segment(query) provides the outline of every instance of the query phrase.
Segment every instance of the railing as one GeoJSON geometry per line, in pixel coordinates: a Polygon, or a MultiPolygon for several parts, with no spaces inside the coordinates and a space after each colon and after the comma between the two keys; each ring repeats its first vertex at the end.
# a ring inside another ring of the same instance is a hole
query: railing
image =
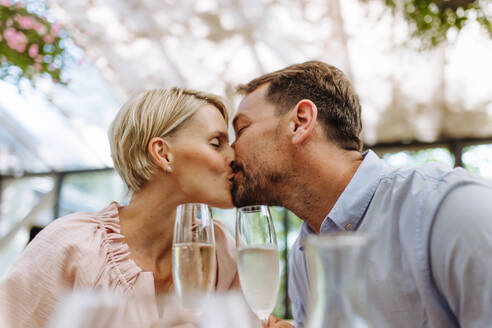
{"type": "MultiPolygon", "coordinates": [[[[17,223],[13,225],[5,232],[0,232],[0,250],[2,250],[9,245],[10,242],[22,228],[31,226],[35,220],[37,216],[40,211],[53,203],[55,199],[55,189],[54,187],[42,196],[39,200],[31,209],[24,218],[20,219],[17,223]]],[[[5,220],[5,218],[2,219],[5,220]]]]}

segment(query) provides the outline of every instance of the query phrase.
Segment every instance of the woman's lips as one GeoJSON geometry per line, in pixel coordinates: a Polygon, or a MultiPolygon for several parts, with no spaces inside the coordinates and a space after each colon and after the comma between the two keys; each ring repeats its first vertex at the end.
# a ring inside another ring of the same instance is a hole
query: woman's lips
{"type": "Polygon", "coordinates": [[[232,186],[234,184],[234,180],[235,174],[231,174],[233,175],[229,175],[227,178],[228,181],[230,186],[232,186]]]}

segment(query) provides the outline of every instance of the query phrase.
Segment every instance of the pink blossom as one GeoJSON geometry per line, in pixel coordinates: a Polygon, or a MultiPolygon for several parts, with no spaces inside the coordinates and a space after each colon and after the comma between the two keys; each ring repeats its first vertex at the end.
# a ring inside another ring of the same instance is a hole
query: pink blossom
{"type": "Polygon", "coordinates": [[[28,40],[26,36],[21,32],[17,31],[12,28],[9,28],[4,31],[4,36],[7,41],[7,45],[11,48],[19,52],[24,52],[26,48],[28,40]]]}
{"type": "Polygon", "coordinates": [[[0,5],[6,6],[10,6],[10,1],[8,0],[0,0],[0,5]]]}
{"type": "Polygon", "coordinates": [[[33,44],[29,47],[28,52],[29,56],[32,58],[36,58],[38,56],[39,52],[39,46],[37,44],[33,44]]]}
{"type": "Polygon", "coordinates": [[[35,62],[38,63],[42,63],[44,59],[44,56],[43,55],[39,55],[35,58],[35,62]]]}
{"type": "Polygon", "coordinates": [[[15,29],[11,28],[6,28],[4,32],[4,36],[6,39],[7,40],[15,38],[16,34],[17,33],[15,29]]]}
{"type": "Polygon", "coordinates": [[[62,27],[60,23],[59,22],[55,22],[52,26],[50,35],[56,36],[58,35],[62,27]]]}
{"type": "Polygon", "coordinates": [[[45,42],[46,43],[53,43],[55,39],[55,36],[54,36],[50,34],[46,35],[43,38],[43,39],[45,42]]]}
{"type": "Polygon", "coordinates": [[[46,26],[36,21],[35,24],[34,29],[38,34],[43,35],[46,33],[46,26]]]}
{"type": "Polygon", "coordinates": [[[35,27],[36,23],[35,19],[33,17],[27,16],[18,16],[16,18],[21,28],[26,29],[32,29],[35,27]]]}
{"type": "Polygon", "coordinates": [[[37,72],[40,72],[42,68],[42,67],[40,63],[35,63],[33,67],[35,68],[33,69],[37,72]]]}

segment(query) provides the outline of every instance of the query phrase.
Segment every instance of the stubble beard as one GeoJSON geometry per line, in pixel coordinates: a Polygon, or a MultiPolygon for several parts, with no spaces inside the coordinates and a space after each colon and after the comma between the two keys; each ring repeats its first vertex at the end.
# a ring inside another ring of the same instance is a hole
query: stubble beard
{"type": "MultiPolygon", "coordinates": [[[[236,163],[235,168],[237,173],[242,174],[243,178],[239,184],[234,181],[231,193],[234,206],[239,207],[253,205],[283,206],[282,188],[285,187],[286,183],[289,179],[283,170],[279,169],[275,170],[268,170],[260,165],[248,166],[256,169],[245,170],[243,165],[236,163]]],[[[281,125],[279,121],[275,129],[275,140],[278,140],[281,132],[281,125]]]]}
{"type": "Polygon", "coordinates": [[[281,206],[280,192],[281,182],[283,179],[282,174],[278,172],[270,172],[266,174],[262,174],[258,172],[254,172],[253,174],[249,174],[241,167],[239,171],[243,178],[240,184],[234,183],[231,192],[234,206],[239,207],[253,205],[260,205],[281,206]]]}

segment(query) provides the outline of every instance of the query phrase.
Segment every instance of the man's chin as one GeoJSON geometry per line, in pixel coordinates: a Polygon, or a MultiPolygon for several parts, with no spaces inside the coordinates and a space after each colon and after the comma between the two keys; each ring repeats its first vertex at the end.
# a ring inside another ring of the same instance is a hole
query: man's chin
{"type": "Polygon", "coordinates": [[[234,183],[231,189],[231,194],[232,202],[235,207],[240,207],[245,206],[247,205],[243,205],[243,199],[242,195],[244,194],[242,188],[238,184],[234,183]]]}
{"type": "Polygon", "coordinates": [[[270,205],[269,198],[267,195],[269,195],[268,191],[256,182],[265,178],[257,174],[254,179],[243,173],[241,177],[237,173],[235,178],[231,190],[232,200],[235,207],[240,207],[254,205],[270,205]],[[238,179],[240,183],[237,182],[238,179]]]}
{"type": "Polygon", "coordinates": [[[252,205],[254,204],[250,204],[240,201],[242,200],[235,200],[234,198],[233,203],[234,207],[239,208],[245,206],[252,205]]]}
{"type": "Polygon", "coordinates": [[[245,190],[237,189],[233,189],[231,193],[232,195],[232,201],[235,207],[240,207],[254,205],[263,204],[261,200],[251,196],[255,194],[255,193],[245,190]]]}
{"type": "Polygon", "coordinates": [[[231,192],[232,196],[232,201],[234,206],[237,207],[241,207],[249,205],[250,204],[245,204],[241,196],[237,191],[234,190],[231,192]]]}

